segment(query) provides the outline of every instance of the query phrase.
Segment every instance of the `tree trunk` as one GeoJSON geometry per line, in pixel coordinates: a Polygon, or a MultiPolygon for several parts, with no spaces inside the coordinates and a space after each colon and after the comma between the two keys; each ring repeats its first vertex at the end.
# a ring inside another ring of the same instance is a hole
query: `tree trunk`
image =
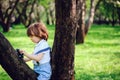
{"type": "Polygon", "coordinates": [[[50,25],[49,13],[49,9],[48,11],[46,7],[45,11],[46,9],[46,21],[47,25],[50,25]]]}
{"type": "MultiPolygon", "coordinates": [[[[11,17],[15,9],[15,8],[17,5],[19,1],[20,0],[16,0],[14,4],[14,6],[12,6],[10,5],[7,9],[4,15],[4,19],[0,22],[4,24],[3,26],[2,24],[3,28],[3,32],[8,32],[11,26],[12,20],[11,22],[11,17]]],[[[3,16],[2,10],[1,13],[3,16]]],[[[1,8],[0,7],[0,9],[1,9],[1,8]]]]}
{"type": "Polygon", "coordinates": [[[3,30],[3,32],[7,32],[11,29],[10,28],[11,23],[7,24],[3,22],[0,21],[1,26],[3,30]]]}
{"type": "Polygon", "coordinates": [[[77,27],[76,40],[76,44],[83,43],[84,43],[85,31],[85,0],[77,0],[77,4],[76,2],[77,6],[77,9],[76,7],[77,11],[77,16],[76,14],[77,18],[77,27]]]}
{"type": "Polygon", "coordinates": [[[56,25],[55,38],[54,42],[52,55],[53,69],[52,80],[74,80],[74,54],[75,46],[76,30],[76,17],[75,19],[76,15],[76,0],[55,0],[56,14],[56,25]]]}
{"type": "Polygon", "coordinates": [[[112,15],[112,26],[115,26],[115,10],[113,10],[112,15]]]}
{"type": "Polygon", "coordinates": [[[36,80],[37,75],[35,74],[33,70],[28,67],[28,66],[22,59],[18,58],[17,54],[16,53],[16,52],[11,45],[4,36],[0,33],[0,63],[1,65],[13,80],[36,80]]]}
{"type": "Polygon", "coordinates": [[[76,5],[77,3],[77,18],[76,16],[77,20],[77,27],[78,25],[77,29],[76,40],[76,44],[84,43],[84,39],[88,32],[89,28],[90,28],[92,23],[93,23],[95,11],[95,9],[96,11],[99,5],[102,0],[98,0],[96,6],[95,5],[95,0],[90,0],[91,5],[90,6],[89,18],[88,19],[85,24],[85,18],[86,12],[85,14],[86,10],[86,7],[85,0],[75,0],[77,1],[76,5]]]}
{"type": "Polygon", "coordinates": [[[89,29],[90,28],[92,24],[94,19],[95,9],[95,0],[90,0],[91,6],[90,5],[90,10],[89,17],[85,25],[85,34],[87,34],[89,29]]]}

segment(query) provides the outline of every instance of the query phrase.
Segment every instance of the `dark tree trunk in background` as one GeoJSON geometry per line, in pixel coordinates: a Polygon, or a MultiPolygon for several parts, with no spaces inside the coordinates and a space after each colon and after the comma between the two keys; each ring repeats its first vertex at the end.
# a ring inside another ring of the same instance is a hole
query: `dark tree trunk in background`
{"type": "Polygon", "coordinates": [[[85,31],[85,0],[76,0],[77,4],[76,2],[77,6],[77,9],[76,7],[77,12],[76,16],[77,20],[77,27],[76,40],[76,44],[83,43],[84,43],[85,31]]]}
{"type": "Polygon", "coordinates": [[[10,5],[7,9],[5,13],[2,12],[2,6],[0,4],[0,22],[3,29],[3,32],[8,32],[11,26],[11,22],[12,24],[11,19],[13,11],[14,13],[15,8],[17,5],[19,1],[20,0],[16,0],[14,4],[10,5]]]}
{"type": "Polygon", "coordinates": [[[53,69],[52,80],[74,80],[74,58],[75,46],[76,30],[76,17],[75,19],[76,15],[76,0],[55,0],[56,14],[56,22],[55,37],[53,46],[52,59],[53,65],[53,69]]]}
{"type": "Polygon", "coordinates": [[[35,22],[32,18],[32,14],[34,11],[34,7],[36,4],[37,0],[33,0],[33,3],[31,5],[31,9],[28,16],[29,17],[28,21],[25,25],[27,26],[25,27],[29,27],[30,24],[34,22],[35,22]]]}
{"type": "Polygon", "coordinates": [[[113,8],[112,17],[112,26],[115,26],[115,21],[116,23],[115,18],[115,10],[113,8]]]}
{"type": "Polygon", "coordinates": [[[11,23],[7,24],[3,22],[0,22],[1,26],[2,26],[3,32],[8,32],[10,28],[11,23]]]}
{"type": "Polygon", "coordinates": [[[90,7],[89,17],[85,25],[85,34],[87,34],[89,29],[90,29],[90,28],[92,24],[94,19],[95,9],[95,0],[90,0],[90,4],[91,2],[90,7]]]}
{"type": "Polygon", "coordinates": [[[86,8],[86,5],[85,0],[76,0],[77,4],[76,2],[77,6],[77,12],[76,16],[77,20],[77,27],[76,40],[76,44],[79,44],[84,43],[85,36],[87,35],[88,31],[92,24],[94,19],[95,9],[97,9],[98,6],[101,0],[97,0],[99,1],[97,3],[95,7],[95,0],[90,0],[90,10],[88,19],[85,23],[86,8]]]}
{"type": "Polygon", "coordinates": [[[46,7],[45,12],[46,10],[46,22],[49,26],[50,25],[50,21],[49,14],[49,9],[48,11],[46,7]]]}
{"type": "Polygon", "coordinates": [[[17,57],[16,52],[11,45],[4,36],[0,33],[0,63],[1,65],[13,80],[36,80],[36,76],[37,77],[33,70],[31,70],[25,62],[17,57]]]}
{"type": "Polygon", "coordinates": [[[120,25],[120,8],[118,6],[117,11],[119,22],[120,25]]]}

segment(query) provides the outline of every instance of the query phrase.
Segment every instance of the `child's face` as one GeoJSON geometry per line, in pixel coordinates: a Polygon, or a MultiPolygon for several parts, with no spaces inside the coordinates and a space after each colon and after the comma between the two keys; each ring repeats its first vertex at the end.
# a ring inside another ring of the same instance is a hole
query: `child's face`
{"type": "Polygon", "coordinates": [[[40,41],[40,38],[36,36],[30,36],[30,40],[31,38],[32,42],[37,43],[40,41]]]}

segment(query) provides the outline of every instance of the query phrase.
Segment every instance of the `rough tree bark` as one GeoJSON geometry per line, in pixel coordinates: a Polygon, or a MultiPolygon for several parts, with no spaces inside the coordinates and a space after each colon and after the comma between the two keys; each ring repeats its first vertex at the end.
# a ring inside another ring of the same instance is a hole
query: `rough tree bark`
{"type": "Polygon", "coordinates": [[[76,7],[77,15],[76,13],[77,21],[77,27],[76,40],[76,44],[83,43],[84,43],[85,31],[85,14],[86,10],[85,5],[85,0],[76,0],[77,4],[76,2],[77,6],[76,7]]]}
{"type": "Polygon", "coordinates": [[[90,11],[88,20],[85,25],[85,34],[87,34],[89,29],[90,29],[90,28],[92,24],[94,19],[95,9],[95,0],[90,0],[90,11]]]}
{"type": "Polygon", "coordinates": [[[53,69],[52,80],[74,80],[74,54],[75,46],[76,30],[76,17],[75,19],[76,15],[76,0],[55,0],[56,14],[56,22],[55,37],[53,47],[52,57],[52,61],[54,65],[53,64],[53,69]]]}
{"type": "Polygon", "coordinates": [[[90,0],[90,10],[88,18],[85,24],[85,17],[86,13],[85,15],[86,10],[85,5],[86,7],[85,0],[77,0],[77,17],[78,25],[76,26],[78,26],[77,30],[76,39],[76,44],[84,43],[85,36],[87,35],[88,31],[90,28],[93,22],[94,18],[95,11],[99,5],[99,4],[101,1],[102,0],[98,0],[96,6],[95,4],[95,0],[90,0]]]}
{"type": "Polygon", "coordinates": [[[18,58],[16,52],[6,38],[0,33],[0,63],[1,65],[13,80],[38,80],[36,78],[37,76],[33,70],[31,69],[30,68],[22,59],[18,58]]]}

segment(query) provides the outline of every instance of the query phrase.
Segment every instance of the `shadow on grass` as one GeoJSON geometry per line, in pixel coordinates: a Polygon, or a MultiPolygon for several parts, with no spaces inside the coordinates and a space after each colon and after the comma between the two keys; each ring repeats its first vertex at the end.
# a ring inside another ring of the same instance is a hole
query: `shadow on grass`
{"type": "Polygon", "coordinates": [[[114,55],[118,58],[120,58],[120,52],[118,51],[119,52],[114,52],[114,55]]]}

